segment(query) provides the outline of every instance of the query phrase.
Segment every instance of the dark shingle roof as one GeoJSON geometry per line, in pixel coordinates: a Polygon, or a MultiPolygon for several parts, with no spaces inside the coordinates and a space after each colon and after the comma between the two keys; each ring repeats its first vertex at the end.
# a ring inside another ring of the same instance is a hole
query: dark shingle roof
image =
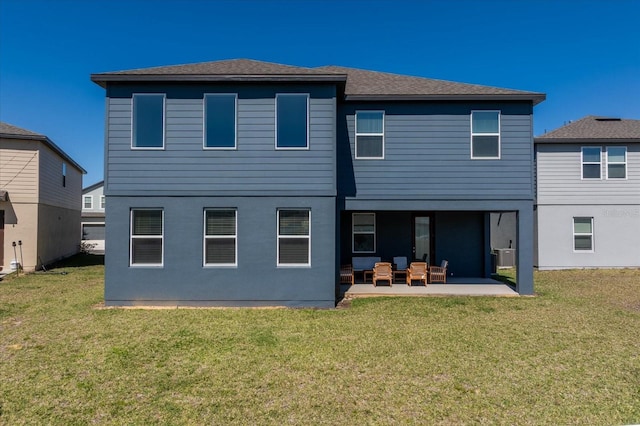
{"type": "Polygon", "coordinates": [[[313,68],[299,67],[245,59],[235,59],[183,65],[168,66],[95,74],[91,76],[91,80],[104,87],[110,81],[165,81],[320,81],[345,83],[346,100],[516,100],[531,100],[535,105],[544,100],[546,95],[539,93],[500,88],[379,72],[336,66],[326,66],[313,68]]]}
{"type": "Polygon", "coordinates": [[[619,141],[640,142],[640,120],[624,119],[592,116],[588,116],[566,125],[536,138],[533,140],[537,143],[570,142],[615,142],[619,141]]]}
{"type": "Polygon", "coordinates": [[[392,100],[397,98],[434,99],[442,99],[453,100],[462,98],[467,99],[477,98],[482,99],[489,97],[495,99],[503,97],[512,99],[518,97],[533,100],[535,105],[545,99],[545,95],[541,93],[530,92],[472,84],[454,82],[443,80],[401,75],[336,66],[325,66],[317,69],[335,72],[344,73],[348,75],[345,91],[347,99],[356,100],[360,99],[365,100],[371,98],[392,100]]]}
{"type": "Polygon", "coordinates": [[[42,142],[64,159],[70,164],[77,168],[81,173],[86,174],[86,170],[84,169],[67,154],[45,135],[15,126],[9,124],[4,122],[0,122],[0,137],[3,138],[13,139],[34,140],[40,141],[42,142]]]}

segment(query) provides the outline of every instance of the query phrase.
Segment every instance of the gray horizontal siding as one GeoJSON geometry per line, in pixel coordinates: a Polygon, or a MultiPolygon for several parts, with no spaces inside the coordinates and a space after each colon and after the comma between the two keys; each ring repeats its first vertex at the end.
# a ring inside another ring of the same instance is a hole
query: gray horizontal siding
{"type": "MultiPolygon", "coordinates": [[[[537,204],[640,204],[640,144],[627,144],[627,179],[606,179],[606,164],[603,157],[601,173],[603,179],[581,179],[581,145],[577,144],[540,144],[536,145],[537,155],[537,204]]],[[[625,146],[622,144],[612,144],[612,146],[625,146]]],[[[605,148],[607,145],[596,145],[605,148]]]]}
{"type": "Polygon", "coordinates": [[[203,150],[203,99],[178,99],[167,97],[165,120],[165,150],[131,150],[131,98],[108,98],[107,192],[112,195],[147,193],[153,194],[198,193],[212,195],[233,192],[237,194],[260,194],[267,190],[271,194],[298,192],[320,195],[335,195],[335,97],[310,97],[309,128],[309,150],[275,150],[275,94],[270,98],[239,97],[237,111],[237,150],[203,150]]]}
{"type": "Polygon", "coordinates": [[[346,112],[346,134],[351,154],[351,168],[342,166],[339,179],[346,177],[354,180],[351,193],[347,190],[344,196],[355,199],[488,199],[533,199],[533,157],[532,124],[530,106],[482,105],[446,105],[425,107],[406,105],[397,108],[382,105],[377,108],[366,106],[354,107],[346,112]],[[470,111],[478,109],[501,109],[501,160],[487,160],[471,159],[470,111]],[[355,111],[369,109],[385,110],[385,127],[384,160],[355,159],[355,111]]]}

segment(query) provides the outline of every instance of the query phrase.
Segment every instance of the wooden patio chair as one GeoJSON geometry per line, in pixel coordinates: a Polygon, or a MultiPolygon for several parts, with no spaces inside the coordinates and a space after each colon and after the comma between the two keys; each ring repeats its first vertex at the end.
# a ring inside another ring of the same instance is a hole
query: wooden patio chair
{"type": "Polygon", "coordinates": [[[448,264],[448,260],[443,260],[440,266],[431,266],[429,269],[429,280],[431,283],[436,282],[446,283],[447,270],[448,264]]]}
{"type": "Polygon", "coordinates": [[[413,281],[416,280],[424,282],[425,287],[427,284],[427,274],[428,264],[425,262],[412,262],[407,270],[406,281],[407,285],[411,286],[413,281]]]}
{"type": "Polygon", "coordinates": [[[376,286],[378,280],[388,281],[390,286],[392,286],[392,277],[393,279],[392,271],[392,267],[391,263],[387,262],[376,262],[373,271],[373,285],[376,286]]]}
{"type": "Polygon", "coordinates": [[[340,269],[340,281],[341,285],[343,283],[353,285],[354,283],[354,274],[352,265],[342,265],[340,269]]]}

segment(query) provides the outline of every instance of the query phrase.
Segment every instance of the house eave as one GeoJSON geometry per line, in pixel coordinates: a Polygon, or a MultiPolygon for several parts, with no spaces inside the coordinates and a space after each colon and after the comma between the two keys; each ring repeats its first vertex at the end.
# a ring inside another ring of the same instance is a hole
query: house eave
{"type": "Polygon", "coordinates": [[[346,101],[532,101],[534,106],[546,100],[546,94],[385,94],[348,94],[344,96],[346,101]]]}
{"type": "Polygon", "coordinates": [[[342,83],[347,81],[347,74],[314,74],[310,75],[306,74],[289,74],[251,75],[247,74],[233,75],[208,75],[204,74],[180,75],[173,74],[153,75],[113,74],[91,74],[91,80],[105,89],[108,83],[118,82],[123,83],[184,82],[199,82],[214,83],[237,82],[308,82],[331,83],[342,83]]]}
{"type": "Polygon", "coordinates": [[[78,170],[84,175],[88,172],[83,168],[76,162],[67,154],[52,141],[47,137],[43,135],[20,135],[16,134],[0,133],[0,138],[12,139],[27,140],[33,140],[42,142],[51,149],[57,154],[78,170]]]}
{"type": "Polygon", "coordinates": [[[632,143],[640,143],[640,139],[634,138],[534,138],[534,143],[537,144],[602,144],[625,143],[625,144],[632,143]]]}

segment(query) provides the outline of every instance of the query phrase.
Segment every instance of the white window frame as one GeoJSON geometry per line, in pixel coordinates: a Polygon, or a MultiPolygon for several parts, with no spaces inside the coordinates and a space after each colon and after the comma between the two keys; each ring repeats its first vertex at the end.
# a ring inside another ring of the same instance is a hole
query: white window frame
{"type": "Polygon", "coordinates": [[[376,237],[377,226],[376,213],[372,212],[353,212],[352,215],[352,253],[364,254],[365,253],[376,253],[377,245],[377,235],[376,237]],[[356,215],[373,215],[373,232],[356,232],[355,229],[355,219],[354,221],[356,215]],[[373,235],[373,251],[356,251],[355,246],[355,234],[362,234],[373,235]]]}
{"type": "Polygon", "coordinates": [[[593,181],[598,180],[603,180],[602,166],[603,160],[603,155],[602,146],[582,146],[580,151],[581,159],[581,163],[580,167],[581,171],[581,180],[589,180],[593,181]],[[600,151],[600,162],[584,162],[584,150],[592,148],[598,148],[600,151]],[[600,172],[598,178],[584,177],[584,165],[592,165],[598,163],[600,172]]]}
{"type": "Polygon", "coordinates": [[[470,116],[470,129],[471,133],[470,144],[470,158],[476,160],[497,160],[501,159],[501,110],[472,110],[470,116]],[[473,114],[477,112],[496,112],[498,115],[498,133],[473,133],[473,114]],[[474,136],[498,136],[498,157],[477,157],[472,154],[474,153],[473,146],[474,136]]]}
{"type": "Polygon", "coordinates": [[[106,205],[106,200],[105,195],[101,195],[100,198],[100,209],[104,210],[106,205]]]}
{"type": "Polygon", "coordinates": [[[164,251],[165,247],[164,238],[164,233],[165,229],[164,222],[164,208],[130,208],[130,229],[129,252],[129,267],[147,267],[160,268],[164,266],[164,251]],[[147,235],[133,236],[133,211],[142,211],[144,210],[161,211],[162,234],[160,236],[152,235],[147,235]],[[151,264],[133,263],[133,240],[136,238],[143,239],[161,239],[161,262],[158,264],[155,263],[151,264]]]}
{"type": "Polygon", "coordinates": [[[203,150],[237,150],[238,132],[238,93],[205,93],[203,96],[203,150]],[[234,147],[209,147],[206,145],[207,139],[207,126],[206,103],[206,98],[210,96],[212,97],[217,96],[234,96],[234,147]]]}
{"type": "Polygon", "coordinates": [[[355,138],[354,147],[354,158],[360,160],[385,160],[385,127],[386,115],[384,110],[356,110],[354,117],[355,138]],[[382,136],[382,157],[366,157],[358,156],[358,136],[382,136]],[[374,133],[358,132],[358,116],[357,118],[358,113],[382,113],[382,133],[374,133]]]}
{"type": "Polygon", "coordinates": [[[274,98],[275,120],[275,138],[274,145],[276,150],[310,150],[310,93],[302,93],[292,92],[290,93],[277,93],[274,98]],[[306,96],[306,147],[278,147],[278,97],[281,96],[306,96]]]}
{"type": "Polygon", "coordinates": [[[572,232],[573,242],[572,240],[573,248],[573,253],[593,253],[595,250],[594,225],[594,218],[589,216],[574,216],[572,219],[572,232]],[[590,219],[591,223],[591,233],[575,233],[575,219],[584,219],[586,218],[590,219]],[[580,250],[576,249],[575,238],[577,236],[591,236],[591,250],[580,250]]]}
{"type": "Polygon", "coordinates": [[[83,209],[86,210],[92,210],[93,208],[93,196],[91,195],[84,195],[83,198],[83,209]],[[87,207],[87,201],[89,201],[89,207],[87,207]]]}
{"type": "Polygon", "coordinates": [[[606,146],[606,179],[617,180],[626,180],[628,175],[627,172],[628,168],[627,164],[628,158],[628,154],[627,156],[628,151],[626,146],[606,146]],[[618,165],[623,164],[625,167],[625,174],[624,178],[613,178],[609,177],[609,165],[611,164],[618,165]],[[618,149],[624,149],[624,162],[613,162],[609,161],[609,151],[611,148],[618,149]]]}
{"type": "Polygon", "coordinates": [[[311,267],[311,235],[312,227],[311,208],[289,207],[291,208],[277,208],[277,214],[276,229],[277,233],[276,250],[276,261],[277,267],[311,267]],[[291,238],[308,239],[308,260],[306,264],[300,263],[280,263],[279,251],[280,247],[280,238],[291,238]],[[308,235],[280,235],[280,211],[304,211],[308,212],[309,230],[308,235]]]}
{"type": "Polygon", "coordinates": [[[238,267],[238,238],[237,240],[238,231],[237,208],[205,208],[203,214],[203,267],[238,267]],[[208,239],[231,239],[232,237],[235,241],[234,263],[206,263],[206,243],[208,239]],[[208,211],[234,211],[235,229],[235,235],[207,235],[206,228],[206,216],[208,211]]]}
{"type": "Polygon", "coordinates": [[[131,99],[131,141],[130,145],[132,150],[164,150],[166,145],[166,93],[133,93],[131,99]],[[134,146],[134,117],[135,119],[134,110],[134,99],[138,96],[163,96],[162,119],[162,147],[140,147],[134,146]]]}

